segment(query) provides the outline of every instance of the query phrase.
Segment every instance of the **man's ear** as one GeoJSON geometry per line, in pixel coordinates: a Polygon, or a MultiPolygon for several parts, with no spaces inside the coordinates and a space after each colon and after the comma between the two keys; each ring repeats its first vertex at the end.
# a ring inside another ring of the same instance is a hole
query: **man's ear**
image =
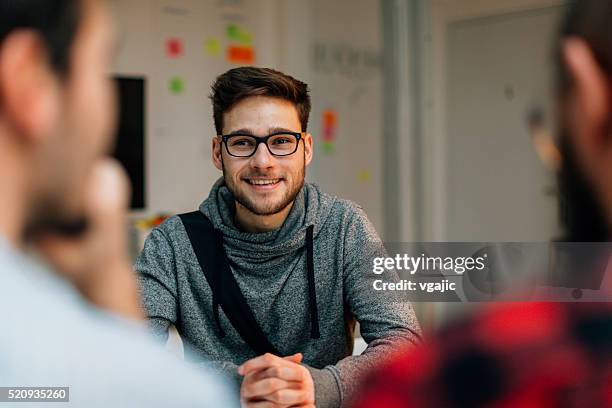
{"type": "Polygon", "coordinates": [[[44,138],[48,135],[56,124],[60,110],[60,98],[59,81],[49,63],[47,51],[40,37],[34,31],[25,29],[13,32],[4,40],[0,49],[0,106],[3,112],[3,116],[9,127],[13,128],[16,135],[26,141],[35,142],[44,138]]]}
{"type": "Polygon", "coordinates": [[[567,38],[563,44],[563,54],[571,79],[571,89],[565,112],[572,133],[573,143],[583,163],[587,164],[605,155],[612,155],[612,145],[609,132],[611,105],[609,80],[598,64],[589,46],[584,40],[577,38],[567,38]]]}
{"type": "Polygon", "coordinates": [[[313,156],[313,138],[311,134],[307,132],[304,136],[305,161],[305,166],[308,166],[312,160],[313,156]]]}
{"type": "Polygon", "coordinates": [[[212,160],[214,164],[217,169],[222,171],[223,169],[222,158],[222,142],[220,138],[216,136],[212,138],[212,160]]]}

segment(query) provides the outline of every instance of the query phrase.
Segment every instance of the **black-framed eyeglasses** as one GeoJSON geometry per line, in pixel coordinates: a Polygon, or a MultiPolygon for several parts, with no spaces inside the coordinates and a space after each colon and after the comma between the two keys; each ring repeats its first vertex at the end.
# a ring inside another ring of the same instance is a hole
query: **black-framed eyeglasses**
{"type": "Polygon", "coordinates": [[[275,156],[286,156],[291,155],[296,152],[303,133],[283,131],[281,132],[276,132],[267,136],[261,137],[250,135],[233,134],[225,135],[221,135],[222,140],[225,144],[227,153],[232,156],[237,157],[250,157],[255,153],[260,143],[264,143],[267,147],[270,153],[275,156]]]}

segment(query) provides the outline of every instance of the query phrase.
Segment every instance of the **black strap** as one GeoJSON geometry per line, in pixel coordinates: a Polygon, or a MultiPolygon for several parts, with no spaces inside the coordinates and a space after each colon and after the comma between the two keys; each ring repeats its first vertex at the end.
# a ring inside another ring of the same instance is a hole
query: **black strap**
{"type": "Polygon", "coordinates": [[[253,350],[258,355],[269,353],[282,356],[270,342],[257,322],[233,275],[223,248],[223,237],[220,231],[216,230],[208,218],[198,210],[193,212],[179,215],[184,225],[194,251],[213,294],[213,311],[216,323],[223,337],[225,335],[221,328],[218,313],[218,305],[222,307],[228,319],[242,338],[253,350]]]}
{"type": "Polygon", "coordinates": [[[311,338],[320,338],[317,301],[316,296],[316,292],[314,272],[313,249],[313,235],[314,225],[309,225],[306,231],[307,259],[308,284],[309,294],[309,299],[311,323],[311,338]]]}

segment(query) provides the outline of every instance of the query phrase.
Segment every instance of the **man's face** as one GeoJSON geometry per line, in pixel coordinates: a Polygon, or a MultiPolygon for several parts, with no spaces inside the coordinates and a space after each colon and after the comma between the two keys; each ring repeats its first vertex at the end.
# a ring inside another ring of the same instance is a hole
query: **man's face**
{"type": "Polygon", "coordinates": [[[76,221],[82,217],[87,179],[94,163],[110,149],[115,121],[115,91],[108,72],[111,59],[112,41],[110,16],[103,1],[85,0],[81,2],[81,17],[76,36],[72,45],[67,78],[62,79],[58,78],[58,94],[56,102],[59,108],[46,133],[44,140],[37,149],[36,185],[33,190],[38,192],[33,201],[37,204],[31,222],[42,224],[59,225],[76,221]]]}
{"type": "MultiPolygon", "coordinates": [[[[273,156],[265,144],[259,144],[255,153],[250,157],[235,157],[228,154],[226,147],[217,137],[213,141],[213,160],[217,168],[223,171],[225,183],[233,194],[237,202],[255,215],[274,215],[291,204],[304,184],[305,168],[312,160],[312,137],[307,133],[294,154],[281,157],[273,156]],[[260,184],[265,181],[271,184],[260,184]]],[[[301,125],[296,107],[290,102],[277,98],[262,96],[247,97],[223,115],[223,134],[238,133],[262,137],[279,131],[302,132],[301,125]]]]}

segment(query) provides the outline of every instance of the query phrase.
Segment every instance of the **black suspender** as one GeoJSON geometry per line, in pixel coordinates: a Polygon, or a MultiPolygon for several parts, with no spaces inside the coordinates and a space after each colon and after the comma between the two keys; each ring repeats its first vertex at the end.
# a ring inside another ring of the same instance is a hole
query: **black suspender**
{"type": "MultiPolygon", "coordinates": [[[[213,313],[220,336],[224,338],[225,334],[220,324],[218,308],[222,307],[226,316],[242,338],[253,350],[258,355],[264,354],[268,352],[279,356],[283,356],[270,342],[256,320],[230,268],[223,246],[223,234],[215,228],[207,217],[199,211],[194,212],[178,215],[182,221],[198,261],[212,292],[213,313]]],[[[313,253],[313,226],[309,226],[307,230],[307,260],[311,330],[311,338],[320,338],[314,276],[313,253]]]]}
{"type": "Polygon", "coordinates": [[[221,336],[225,335],[221,328],[218,315],[218,305],[222,307],[227,317],[245,342],[259,355],[267,353],[280,354],[270,342],[257,322],[232,273],[223,248],[223,238],[221,232],[216,230],[206,216],[199,211],[180,215],[199,263],[213,294],[213,311],[221,336]]]}

